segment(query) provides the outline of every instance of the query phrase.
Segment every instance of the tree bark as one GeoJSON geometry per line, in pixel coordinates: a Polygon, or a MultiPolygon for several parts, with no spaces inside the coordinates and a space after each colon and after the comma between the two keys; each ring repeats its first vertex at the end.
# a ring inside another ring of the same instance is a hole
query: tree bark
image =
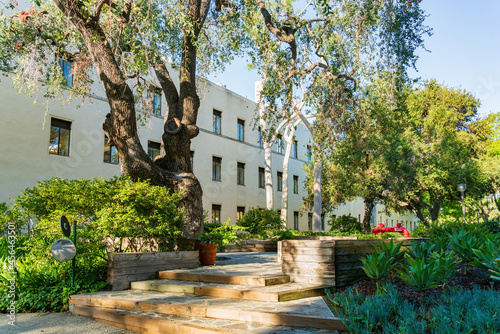
{"type": "Polygon", "coordinates": [[[373,198],[365,198],[364,201],[364,210],[363,227],[363,231],[366,233],[371,233],[372,228],[371,227],[371,221],[373,209],[375,205],[375,202],[373,198]]]}
{"type": "Polygon", "coordinates": [[[321,183],[322,163],[321,158],[318,157],[314,165],[314,181],[313,190],[314,194],[313,225],[313,232],[317,232],[321,230],[321,222],[322,200],[321,187],[321,183]]]}

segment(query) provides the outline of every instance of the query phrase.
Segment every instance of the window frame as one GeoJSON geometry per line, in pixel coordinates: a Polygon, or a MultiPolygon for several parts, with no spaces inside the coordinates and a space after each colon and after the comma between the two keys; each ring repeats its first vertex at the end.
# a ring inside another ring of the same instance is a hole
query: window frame
{"type": "Polygon", "coordinates": [[[109,139],[106,134],[105,136],[104,134],[104,147],[103,162],[106,163],[115,165],[119,165],[119,160],[118,153],[115,146],[109,146],[109,139]],[[106,160],[106,156],[107,148],[109,148],[109,158],[107,162],[106,160]],[[113,162],[113,155],[114,157],[116,153],[117,160],[116,158],[116,162],[113,162]]]}
{"type": "Polygon", "coordinates": [[[221,126],[222,112],[218,110],[214,109],[213,110],[213,133],[220,135],[221,135],[221,126]]]}
{"type": "Polygon", "coordinates": [[[148,156],[154,161],[157,156],[161,155],[161,143],[156,142],[154,141],[148,140],[148,156]],[[151,155],[153,154],[150,154],[153,149],[158,150],[158,154],[154,156],[151,155]]]}
{"type": "Polygon", "coordinates": [[[245,170],[246,164],[241,162],[237,162],[237,185],[241,185],[244,186],[245,184],[245,170]]]}
{"type": "Polygon", "coordinates": [[[237,121],[237,140],[243,142],[244,142],[245,132],[245,121],[241,119],[238,118],[237,121]]]}
{"type": "Polygon", "coordinates": [[[221,209],[222,205],[218,204],[212,204],[212,223],[220,223],[221,221],[221,209]]]}
{"type": "Polygon", "coordinates": [[[299,192],[299,176],[297,175],[293,175],[293,192],[294,194],[298,194],[299,192]]]}
{"type": "Polygon", "coordinates": [[[292,142],[292,157],[294,158],[298,158],[298,141],[294,139],[292,142]]]}
{"type": "Polygon", "coordinates": [[[150,89],[151,100],[152,110],[152,115],[158,117],[162,117],[162,90],[159,88],[155,86],[151,86],[150,89]]]}
{"type": "Polygon", "coordinates": [[[263,167],[258,167],[258,186],[260,189],[264,189],[265,187],[265,168],[263,167]]]}
{"type": "Polygon", "coordinates": [[[283,173],[281,171],[277,171],[277,192],[282,192],[283,190],[283,173]]]}
{"type": "Polygon", "coordinates": [[[221,171],[222,161],[222,157],[214,156],[212,156],[212,181],[221,182],[221,171]]]}
{"type": "Polygon", "coordinates": [[[72,122],[53,117],[51,117],[51,125],[49,135],[49,154],[53,155],[64,156],[70,157],[71,137],[71,128],[72,122]],[[68,130],[67,137],[67,143],[66,148],[67,154],[61,154],[61,129],[68,130]],[[57,152],[52,154],[51,149],[52,141],[51,139],[53,128],[58,128],[57,141],[57,152]]]}
{"type": "Polygon", "coordinates": [[[294,230],[299,230],[299,213],[298,211],[294,211],[293,216],[294,226],[294,230]]]}
{"type": "Polygon", "coordinates": [[[236,218],[237,216],[237,221],[238,221],[242,218],[245,213],[245,207],[243,206],[237,206],[237,213],[236,218]],[[240,215],[241,213],[241,217],[240,215]]]}

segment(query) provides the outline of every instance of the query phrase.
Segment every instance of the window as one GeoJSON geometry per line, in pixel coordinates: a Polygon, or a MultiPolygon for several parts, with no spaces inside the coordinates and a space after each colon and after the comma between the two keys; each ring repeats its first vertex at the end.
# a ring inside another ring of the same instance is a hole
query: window
{"type": "Polygon", "coordinates": [[[212,207],[212,222],[215,223],[220,223],[221,221],[221,205],[217,205],[213,204],[212,207]]]}
{"type": "Polygon", "coordinates": [[[358,214],[358,222],[361,223],[361,214],[358,214]]]}
{"type": "Polygon", "coordinates": [[[244,141],[244,129],[245,121],[240,119],[238,119],[237,122],[237,140],[242,141],[244,141]]]}
{"type": "Polygon", "coordinates": [[[113,164],[119,164],[119,159],[117,151],[115,146],[110,146],[109,143],[109,139],[105,134],[104,139],[104,153],[103,162],[113,164]]]}
{"type": "Polygon", "coordinates": [[[325,229],[325,219],[324,215],[321,215],[321,230],[324,231],[325,229]]]}
{"type": "Polygon", "coordinates": [[[294,194],[298,194],[299,188],[299,177],[296,175],[294,175],[293,178],[293,190],[294,194]]]}
{"type": "Polygon", "coordinates": [[[194,151],[190,151],[190,160],[191,170],[193,170],[194,162],[194,151]]]}
{"type": "Polygon", "coordinates": [[[245,164],[243,163],[238,162],[237,165],[237,185],[245,185],[245,180],[244,175],[245,177],[245,164]]]}
{"type": "Polygon", "coordinates": [[[71,122],[61,120],[53,118],[51,120],[50,140],[49,147],[49,153],[51,154],[65,156],[69,156],[71,122]]]}
{"type": "Polygon", "coordinates": [[[214,109],[213,112],[213,132],[217,134],[221,134],[221,112],[214,109]]]}
{"type": "Polygon", "coordinates": [[[311,162],[311,155],[312,157],[311,146],[309,145],[307,145],[307,161],[310,162],[311,162]]]}
{"type": "Polygon", "coordinates": [[[261,148],[263,148],[263,144],[262,131],[260,127],[258,129],[258,146],[261,148]]]}
{"type": "Polygon", "coordinates": [[[261,167],[259,167],[258,172],[258,184],[259,188],[265,188],[265,169],[261,167]]]}
{"type": "Polygon", "coordinates": [[[148,156],[153,160],[159,155],[160,155],[161,148],[161,144],[156,142],[148,141],[148,156]]]}
{"type": "Polygon", "coordinates": [[[299,212],[295,211],[294,212],[294,230],[299,230],[299,212]]]}
{"type": "Polygon", "coordinates": [[[245,213],[245,207],[242,207],[238,206],[237,209],[237,221],[238,221],[242,218],[245,213]]]}
{"type": "Polygon", "coordinates": [[[283,181],[283,173],[279,171],[277,173],[277,191],[281,192],[282,191],[283,181]]]}
{"type": "Polygon", "coordinates": [[[212,170],[212,180],[215,181],[221,181],[221,162],[222,158],[218,157],[213,157],[212,170]]]}
{"type": "Polygon", "coordinates": [[[276,139],[276,152],[281,154],[283,150],[283,146],[282,137],[281,135],[278,135],[276,139]]]}
{"type": "Polygon", "coordinates": [[[297,158],[298,156],[298,147],[297,149],[298,144],[297,140],[293,140],[292,145],[292,156],[293,158],[297,158]]]}
{"type": "Polygon", "coordinates": [[[313,227],[312,229],[313,225],[312,227],[313,219],[313,213],[308,213],[308,230],[312,231],[313,227]]]}
{"type": "Polygon", "coordinates": [[[67,87],[71,87],[73,84],[72,66],[72,62],[70,61],[58,58],[58,63],[61,68],[64,81],[63,86],[67,87]]]}
{"type": "Polygon", "coordinates": [[[161,96],[162,92],[161,89],[160,89],[156,87],[152,87],[150,91],[152,102],[152,115],[160,117],[161,115],[161,96]]]}

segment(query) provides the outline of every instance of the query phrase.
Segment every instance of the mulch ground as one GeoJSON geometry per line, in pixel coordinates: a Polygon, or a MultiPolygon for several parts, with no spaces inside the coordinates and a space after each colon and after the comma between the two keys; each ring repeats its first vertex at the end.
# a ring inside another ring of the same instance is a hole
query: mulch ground
{"type": "MultiPolygon", "coordinates": [[[[500,281],[492,279],[488,276],[488,270],[470,266],[469,265],[465,271],[465,265],[462,264],[457,267],[455,275],[442,286],[427,291],[425,295],[441,294],[446,287],[465,289],[471,289],[476,286],[486,290],[492,289],[500,292],[500,281]]],[[[392,283],[403,297],[407,301],[418,307],[420,304],[420,297],[418,292],[404,283],[399,277],[393,277],[392,283]]],[[[366,295],[375,295],[377,288],[376,281],[371,279],[367,279],[357,283],[357,291],[366,295]]],[[[335,292],[346,292],[350,287],[338,287],[335,292]]]]}

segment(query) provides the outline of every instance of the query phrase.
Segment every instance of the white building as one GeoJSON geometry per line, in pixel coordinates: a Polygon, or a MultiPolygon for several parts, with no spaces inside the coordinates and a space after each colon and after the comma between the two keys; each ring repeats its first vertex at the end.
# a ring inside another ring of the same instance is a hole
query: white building
{"type": "MultiPolygon", "coordinates": [[[[121,173],[118,160],[113,148],[106,147],[106,139],[102,129],[103,120],[109,109],[103,92],[96,88],[92,97],[82,101],[73,100],[70,104],[52,100],[48,106],[43,103],[42,90],[38,96],[29,97],[22,93],[17,94],[11,79],[3,75],[0,84],[0,139],[3,144],[0,150],[0,202],[9,202],[9,198],[17,197],[23,189],[34,186],[38,182],[55,176],[69,179],[103,177],[108,178],[121,173]]],[[[265,207],[264,170],[264,153],[259,144],[259,133],[254,128],[254,118],[257,108],[256,103],[216,84],[209,82],[200,91],[201,105],[198,118],[200,133],[192,142],[193,169],[203,188],[203,205],[209,216],[216,217],[222,221],[229,219],[234,223],[239,215],[253,207],[265,207]]],[[[308,231],[310,224],[309,213],[300,214],[302,199],[306,192],[304,188],[305,175],[302,167],[307,161],[307,146],[310,140],[310,134],[304,126],[299,126],[295,133],[297,144],[289,163],[288,227],[308,231]]],[[[144,125],[138,126],[143,147],[153,156],[159,153],[163,130],[164,100],[157,116],[151,116],[144,125]]],[[[275,209],[280,209],[282,192],[279,186],[284,156],[275,145],[272,155],[272,161],[275,209]]],[[[413,215],[400,216],[396,214],[386,217],[378,206],[374,211],[377,221],[381,220],[391,226],[401,221],[409,228],[413,227],[413,215]]],[[[334,215],[350,214],[362,221],[364,209],[362,199],[340,206],[334,215]]]]}

